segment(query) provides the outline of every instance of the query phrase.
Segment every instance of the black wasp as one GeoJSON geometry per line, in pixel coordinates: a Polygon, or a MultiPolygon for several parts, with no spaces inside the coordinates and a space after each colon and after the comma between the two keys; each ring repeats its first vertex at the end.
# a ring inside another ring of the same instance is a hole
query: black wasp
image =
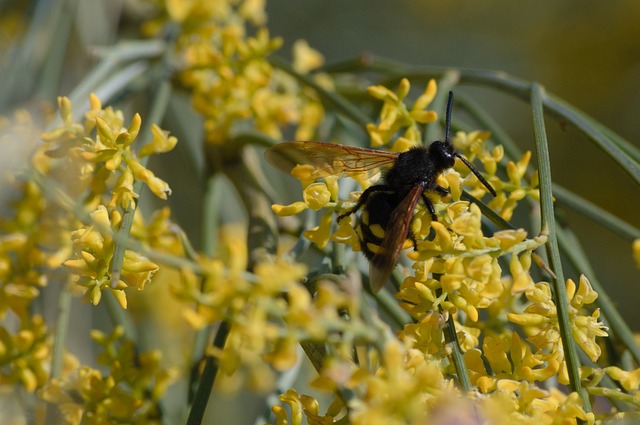
{"type": "Polygon", "coordinates": [[[382,170],[384,174],[380,182],[364,191],[354,207],[338,216],[338,221],[362,209],[357,230],[362,251],[370,263],[370,279],[372,291],[378,291],[386,283],[392,272],[407,237],[414,239],[410,230],[414,209],[421,198],[433,219],[437,220],[434,207],[424,192],[429,191],[445,196],[449,192],[435,182],[440,174],[454,165],[456,156],[463,162],[492,194],[496,196],[495,190],[467,159],[455,151],[450,141],[450,130],[453,93],[449,92],[446,114],[445,141],[435,141],[427,148],[420,146],[401,153],[390,152],[319,142],[284,142],[269,148],[265,153],[265,157],[272,165],[289,174],[297,166],[312,166],[310,178],[320,178],[328,176],[347,176],[362,173],[374,175],[382,170]]]}

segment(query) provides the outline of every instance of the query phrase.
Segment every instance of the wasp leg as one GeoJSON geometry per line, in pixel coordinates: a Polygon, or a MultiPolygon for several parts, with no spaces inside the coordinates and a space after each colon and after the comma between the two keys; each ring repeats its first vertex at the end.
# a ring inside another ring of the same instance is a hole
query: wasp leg
{"type": "Polygon", "coordinates": [[[408,238],[412,241],[413,245],[413,250],[417,252],[418,250],[417,245],[418,243],[416,238],[415,235],[411,229],[410,229],[408,233],[408,238]]]}
{"type": "Polygon", "coordinates": [[[434,190],[440,195],[443,196],[445,196],[449,194],[449,191],[443,187],[438,185],[436,185],[434,190]]]}
{"type": "Polygon", "coordinates": [[[388,186],[384,185],[376,185],[370,187],[363,192],[354,207],[344,212],[337,217],[337,221],[340,222],[342,219],[355,213],[361,208],[365,205],[369,197],[374,193],[382,192],[389,193],[394,193],[394,190],[388,186]]]}
{"type": "Polygon", "coordinates": [[[429,198],[428,198],[423,192],[422,197],[424,203],[431,215],[431,217],[433,221],[437,221],[437,217],[435,213],[435,210],[433,205],[429,198]]]}

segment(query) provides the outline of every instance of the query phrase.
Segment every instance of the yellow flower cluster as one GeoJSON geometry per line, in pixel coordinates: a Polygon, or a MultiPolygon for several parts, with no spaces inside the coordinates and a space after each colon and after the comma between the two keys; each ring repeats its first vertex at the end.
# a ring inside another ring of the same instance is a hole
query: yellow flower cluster
{"type": "Polygon", "coordinates": [[[103,351],[98,358],[101,364],[109,369],[109,374],[105,376],[100,370],[76,364],[62,379],[52,379],[40,392],[40,396],[45,400],[58,406],[66,423],[76,425],[83,423],[97,424],[116,423],[145,424],[160,424],[157,400],[165,393],[167,387],[175,377],[177,371],[164,369],[161,364],[162,354],[158,351],[138,353],[131,341],[122,341],[123,329],[117,326],[110,336],[94,330],[91,337],[103,351]]]}
{"type": "Polygon", "coordinates": [[[557,389],[545,390],[537,387],[526,381],[501,380],[491,394],[469,393],[464,397],[451,380],[442,375],[443,363],[438,358],[424,355],[421,351],[402,344],[397,341],[390,341],[385,346],[380,359],[381,365],[373,370],[345,365],[333,365],[324,369],[321,378],[339,382],[358,396],[346,401],[337,397],[323,416],[320,412],[320,403],[312,397],[290,390],[279,398],[291,408],[290,417],[281,405],[272,408],[276,418],[275,425],[302,424],[302,414],[310,423],[329,424],[344,420],[347,413],[351,424],[412,424],[489,423],[502,425],[546,423],[559,423],[576,424],[578,419],[593,424],[595,419],[594,415],[585,413],[577,393],[565,394],[557,389]]]}
{"type": "MultiPolygon", "coordinates": [[[[546,282],[541,282],[526,290],[525,296],[531,302],[522,313],[512,313],[507,316],[510,321],[521,326],[528,332],[528,341],[532,343],[535,348],[535,354],[538,364],[556,364],[564,367],[559,376],[560,383],[568,383],[566,367],[563,363],[564,355],[558,329],[559,327],[550,287],[546,282]]],[[[598,321],[599,315],[599,309],[595,309],[591,315],[584,315],[582,309],[596,301],[597,294],[592,288],[587,278],[583,274],[578,287],[570,278],[566,284],[567,293],[570,300],[569,309],[569,315],[571,330],[574,340],[593,361],[597,360],[602,352],[595,338],[607,336],[604,325],[598,321]]]]}
{"type": "MultiPolygon", "coordinates": [[[[488,190],[461,160],[437,177],[437,183],[451,194],[432,198],[437,221],[420,201],[412,214],[410,238],[415,250],[401,257],[403,276],[396,296],[400,309],[383,293],[375,296],[387,309],[382,320],[371,310],[360,285],[360,275],[349,268],[344,276],[309,273],[308,267],[282,255],[265,254],[276,244],[260,246],[260,256],[247,247],[259,245],[251,209],[251,234],[241,225],[220,226],[213,256],[196,253],[165,207],[146,218],[137,208],[143,185],[162,200],[172,192],[168,184],[146,167],[146,157],[174,149],[178,140],[153,124],[148,139],[141,141],[141,116],[129,119],[91,94],[88,111],[78,118],[68,98],[58,98],[60,117],[44,135],[31,160],[35,171],[21,185],[21,198],[13,204],[14,217],[0,221],[0,384],[18,386],[57,406],[68,424],[160,424],[162,396],[177,374],[158,351],[140,352],[135,342],[124,339],[124,327],[116,326],[111,334],[93,330],[91,338],[100,349],[94,365],[83,365],[64,349],[64,331],[55,345],[43,318],[34,313],[34,303],[51,274],[66,288],[83,290],[85,300],[97,305],[108,290],[124,308],[137,303],[125,295],[126,288],[144,289],[152,280],[157,288],[169,288],[183,321],[194,330],[229,330],[223,347],[218,342],[187,357],[213,359],[219,371],[214,381],[221,390],[232,391],[245,384],[260,391],[274,390],[276,375],[300,363],[301,346],[319,373],[311,383],[314,389],[332,394],[333,402],[322,412],[320,401],[289,388],[272,409],[274,424],[421,424],[484,423],[528,425],[594,423],[596,416],[586,412],[578,393],[556,388],[570,383],[551,285],[531,277],[532,260],[546,269],[534,252],[547,242],[547,235],[530,235],[523,229],[488,232],[480,206],[463,196],[463,190],[481,200],[488,190]]],[[[265,0],[149,0],[157,15],[143,25],[143,32],[166,39],[172,54],[164,58],[174,82],[190,94],[194,109],[202,116],[207,154],[237,154],[230,142],[236,137],[242,147],[253,131],[280,140],[286,133],[301,141],[313,139],[325,115],[320,99],[334,82],[324,74],[306,75],[322,66],[324,57],[302,40],[294,42],[291,67],[269,57],[283,44],[266,30],[265,0]]],[[[303,235],[321,249],[331,241],[361,250],[352,219],[334,224],[333,214],[348,211],[381,174],[376,170],[343,173],[360,186],[348,195],[330,164],[320,180],[311,165],[299,164],[291,173],[302,182],[302,199],[289,205],[272,205],[273,212],[284,217],[310,210],[318,213],[319,223],[303,235]]],[[[430,109],[439,87],[432,79],[421,92],[403,78],[395,90],[379,85],[368,87],[368,94],[382,105],[378,117],[366,126],[371,146],[401,152],[425,143],[424,129],[437,122],[438,114],[430,109]]],[[[523,199],[539,200],[537,172],[530,171],[531,152],[506,162],[503,147],[492,145],[488,131],[458,132],[450,139],[457,151],[478,164],[497,194],[487,205],[507,221],[523,199]]],[[[574,341],[594,363],[602,356],[599,338],[608,336],[594,305],[597,295],[583,275],[577,283],[567,279],[569,325],[574,341]]],[[[596,366],[578,370],[585,389],[591,396],[603,396],[640,408],[640,369],[596,366]],[[617,389],[604,386],[614,380],[617,389]]],[[[17,132],[34,132],[29,114],[19,111],[17,132]]],[[[633,255],[640,264],[640,240],[633,243],[633,255]]],[[[0,142],[10,121],[0,118],[0,142]]],[[[203,407],[198,392],[192,413],[203,407]]],[[[245,179],[229,179],[241,190],[245,179]]]]}
{"type": "MultiPolygon", "coordinates": [[[[436,235],[432,240],[418,241],[417,252],[410,254],[414,260],[415,277],[406,277],[397,296],[403,307],[419,321],[426,312],[440,308],[452,312],[463,311],[472,322],[478,322],[479,309],[487,309],[503,294],[504,286],[499,258],[504,255],[511,255],[513,260],[521,253],[528,257],[530,252],[546,242],[546,237],[527,239],[524,230],[508,230],[497,232],[490,238],[482,236],[479,208],[474,204],[469,205],[465,201],[449,205],[446,216],[451,221],[448,225],[438,222],[430,223],[436,235]]],[[[530,280],[524,284],[533,284],[530,280]]]]}
{"type": "Polygon", "coordinates": [[[376,340],[376,334],[365,327],[359,318],[360,314],[359,296],[339,290],[332,281],[321,279],[315,284],[315,297],[302,283],[307,271],[305,266],[280,259],[272,263],[258,263],[251,275],[246,272],[247,247],[246,240],[234,226],[222,232],[221,246],[223,255],[214,259],[201,257],[197,260],[199,272],[183,268],[181,282],[173,287],[173,294],[184,303],[183,316],[195,329],[225,320],[230,323],[230,333],[223,350],[210,350],[209,354],[216,357],[224,374],[216,379],[226,391],[237,388],[243,381],[260,390],[270,389],[273,384],[273,370],[285,370],[291,368],[298,360],[297,347],[301,340],[332,342],[337,352],[349,353],[353,339],[376,340]],[[346,311],[354,320],[346,321],[339,315],[339,311],[346,311]]]}
{"type": "Polygon", "coordinates": [[[112,235],[121,223],[121,216],[117,209],[113,211],[110,218],[106,207],[100,205],[97,210],[90,214],[91,224],[74,231],[71,234],[76,259],[68,260],[62,264],[68,268],[77,276],[76,283],[85,289],[84,299],[95,305],[99,303],[103,290],[110,289],[122,307],[126,309],[127,303],[124,291],[127,287],[132,286],[142,290],[145,284],[149,283],[154,273],[158,270],[159,266],[140,254],[126,248],[124,258],[121,273],[113,273],[111,268],[115,251],[115,243],[112,235]]]}
{"type": "MultiPolygon", "coordinates": [[[[314,137],[315,129],[323,118],[323,109],[313,92],[303,89],[294,78],[275,68],[267,61],[267,57],[281,46],[281,38],[271,38],[265,25],[264,1],[245,0],[237,2],[211,2],[203,1],[181,2],[164,2],[160,5],[158,18],[146,24],[145,29],[150,34],[156,33],[167,23],[177,24],[181,29],[174,45],[181,59],[178,79],[191,93],[194,107],[204,118],[205,137],[208,142],[218,145],[224,144],[236,134],[247,129],[257,130],[277,139],[282,138],[282,129],[296,126],[295,139],[304,140],[314,137]],[[248,35],[248,26],[252,26],[253,37],[248,35]]],[[[294,61],[296,72],[305,73],[323,64],[322,56],[302,41],[294,45],[294,61]]]]}
{"type": "Polygon", "coordinates": [[[378,124],[368,124],[367,128],[373,147],[380,147],[385,145],[402,130],[402,135],[396,138],[390,150],[397,152],[402,152],[422,143],[422,139],[419,125],[435,122],[438,117],[436,112],[424,109],[434,100],[437,89],[435,79],[429,82],[423,94],[417,98],[410,109],[405,105],[404,101],[410,91],[410,82],[406,79],[402,79],[396,93],[383,86],[371,86],[368,90],[369,94],[379,100],[384,101],[378,124]]]}
{"type": "MultiPolygon", "coordinates": [[[[69,233],[54,207],[49,205],[40,188],[34,181],[28,180],[15,184],[16,188],[21,197],[12,203],[13,216],[0,219],[0,323],[0,364],[1,368],[0,381],[4,385],[19,385],[27,391],[32,392],[44,385],[49,375],[52,351],[49,330],[43,317],[33,312],[33,303],[42,293],[42,288],[48,284],[50,272],[58,268],[70,253],[69,233]]],[[[4,143],[29,144],[37,129],[31,116],[27,111],[18,111],[12,119],[0,119],[0,140],[4,143]]]]}
{"type": "MultiPolygon", "coordinates": [[[[32,392],[44,385],[48,379],[51,357],[51,339],[46,325],[41,315],[26,316],[20,317],[20,328],[14,333],[3,326],[0,330],[0,365],[2,365],[2,373],[0,377],[0,382],[4,385],[21,384],[26,391],[32,392]]],[[[18,297],[21,294],[13,294],[18,297]]]]}
{"type": "MultiPolygon", "coordinates": [[[[484,235],[481,209],[475,204],[460,200],[463,187],[478,199],[486,195],[486,189],[466,166],[459,163],[438,177],[438,183],[449,190],[452,198],[432,200],[439,220],[434,222],[425,207],[418,205],[413,217],[412,232],[417,242],[416,251],[407,255],[413,262],[413,275],[405,278],[396,297],[415,321],[404,326],[381,353],[379,368],[367,370],[348,361],[329,361],[315,385],[326,390],[349,390],[356,394],[351,404],[345,403],[353,423],[425,423],[434,413],[440,397],[459,397],[448,374],[454,373],[443,331],[445,319],[452,315],[472,385],[477,387],[476,399],[481,418],[495,418],[497,423],[531,423],[537,419],[550,423],[560,416],[570,424],[579,419],[593,422],[594,416],[586,413],[577,394],[543,390],[533,383],[559,377],[560,383],[568,383],[565,362],[559,335],[555,306],[547,282],[535,283],[530,274],[533,252],[548,241],[545,235],[529,237],[524,229],[496,231],[490,236],[484,235]]],[[[489,150],[484,146],[490,135],[485,132],[458,132],[452,141],[457,150],[470,160],[479,159],[498,194],[488,205],[506,219],[510,219],[519,201],[528,195],[535,199],[539,197],[536,174],[527,175],[531,153],[527,152],[519,161],[506,163],[507,182],[496,175],[505,151],[499,145],[489,150]]],[[[384,102],[379,122],[368,126],[373,146],[381,146],[393,141],[393,150],[405,150],[421,142],[420,124],[436,120],[436,114],[424,110],[435,96],[435,82],[431,82],[409,109],[403,102],[410,90],[409,82],[404,79],[396,93],[378,85],[369,89],[370,93],[384,102]]],[[[358,243],[352,224],[346,219],[333,229],[332,214],[354,204],[339,201],[337,176],[328,176],[323,183],[303,178],[310,173],[301,167],[293,173],[303,182],[303,201],[287,206],[273,205],[274,212],[283,215],[296,214],[307,209],[328,210],[321,216],[319,226],[305,232],[305,236],[321,248],[330,240],[351,245],[357,251],[358,243]]],[[[597,297],[583,276],[578,287],[569,279],[567,289],[571,302],[570,320],[574,339],[593,360],[601,354],[595,338],[607,336],[596,311],[588,316],[583,312],[597,297]]],[[[334,403],[326,416],[320,416],[316,400],[290,392],[281,399],[294,410],[327,423],[339,416],[334,403]]],[[[285,423],[287,416],[283,410],[275,408],[277,423],[285,423]]],[[[356,200],[360,193],[354,192],[350,196],[356,200]]],[[[363,188],[372,183],[364,181],[363,188]]]]}
{"type": "Polygon", "coordinates": [[[99,99],[94,95],[90,96],[90,110],[86,112],[83,124],[75,122],[71,102],[66,98],[58,98],[62,125],[43,135],[44,143],[34,157],[34,166],[43,174],[60,181],[68,192],[85,196],[85,207],[91,211],[88,222],[70,233],[74,258],[66,261],[63,265],[76,275],[75,282],[84,288],[85,299],[95,304],[99,303],[103,289],[110,289],[123,307],[126,307],[125,287],[134,286],[142,290],[159,267],[144,256],[129,249],[124,250],[121,270],[113,270],[117,245],[123,245],[127,242],[114,240],[114,235],[121,225],[123,211],[133,207],[139,195],[134,189],[134,182],[143,182],[157,196],[164,200],[171,191],[167,183],[157,177],[141,163],[141,158],[152,154],[168,152],[176,146],[177,139],[170,136],[155,125],[151,126],[152,140],[136,152],[131,148],[140,130],[141,118],[137,113],[128,128],[123,127],[123,113],[109,107],[103,108],[99,99]]]}
{"type": "MultiPolygon", "coordinates": [[[[42,317],[32,314],[32,304],[53,273],[58,281],[77,281],[85,290],[85,297],[96,304],[100,298],[102,288],[112,289],[123,306],[127,304],[121,289],[127,286],[144,287],[158,266],[132,250],[124,250],[122,268],[117,276],[110,272],[115,249],[114,234],[121,223],[123,209],[131,206],[138,194],[133,192],[133,181],[140,180],[163,199],[169,191],[167,184],[155,176],[139,162],[139,157],[172,149],[177,140],[152,126],[153,139],[137,154],[130,148],[140,129],[140,119],[137,115],[128,129],[123,129],[123,114],[110,108],[103,109],[98,99],[93,95],[83,124],[76,123],[69,99],[59,98],[61,125],[41,136],[45,142],[38,146],[32,158],[33,165],[37,171],[19,186],[23,197],[13,204],[14,217],[0,221],[0,314],[2,318],[11,313],[15,326],[3,326],[0,330],[0,362],[3,366],[3,383],[19,382],[30,392],[43,386],[50,372],[51,352],[51,339],[42,317]],[[88,224],[82,225],[77,221],[83,214],[81,205],[76,205],[72,198],[85,200],[84,207],[91,211],[88,224]],[[64,274],[65,269],[77,275],[64,274]]],[[[170,228],[167,211],[155,215],[150,226],[145,226],[140,215],[134,221],[135,236],[147,246],[180,253],[178,238],[170,228]]],[[[19,134],[13,131],[7,140],[12,140],[19,134]]],[[[18,123],[21,127],[25,119],[21,118],[18,123]]]]}
{"type": "Polygon", "coordinates": [[[158,197],[165,200],[171,191],[167,183],[157,177],[149,170],[141,164],[139,158],[153,154],[167,152],[173,149],[178,139],[171,137],[153,124],[152,128],[153,138],[151,142],[141,148],[138,154],[132,151],[131,146],[140,132],[141,118],[137,113],[128,128],[123,128],[124,121],[122,112],[108,107],[103,109],[100,101],[93,93],[90,97],[90,110],[85,113],[84,124],[76,123],[73,116],[72,105],[68,98],[60,97],[58,101],[63,125],[41,136],[45,142],[35,156],[34,165],[41,174],[58,176],[63,170],[67,180],[62,179],[74,193],[86,190],[88,186],[91,191],[88,204],[95,206],[102,202],[101,196],[111,193],[107,205],[111,208],[118,206],[124,208],[130,207],[139,194],[133,191],[133,182],[142,181],[158,197]],[[113,175],[118,179],[112,187],[106,187],[113,175]],[[64,161],[63,165],[54,162],[57,157],[64,161]]]}
{"type": "MultiPolygon", "coordinates": [[[[484,145],[490,136],[490,132],[480,131],[474,131],[469,133],[457,132],[452,141],[454,147],[470,161],[479,159],[488,175],[487,179],[498,192],[498,196],[488,202],[489,207],[506,220],[510,220],[519,201],[523,200],[527,195],[538,201],[539,197],[537,171],[530,176],[527,175],[531,154],[529,150],[516,162],[510,161],[506,164],[506,173],[509,181],[503,181],[496,176],[497,166],[504,156],[504,148],[500,145],[496,146],[491,150],[486,149],[484,145]]],[[[460,161],[456,161],[455,169],[460,175],[464,175],[463,182],[467,191],[474,197],[481,198],[487,192],[482,184],[460,161]]],[[[448,174],[444,176],[449,182],[453,199],[459,199],[461,187],[456,174],[448,174]]]]}

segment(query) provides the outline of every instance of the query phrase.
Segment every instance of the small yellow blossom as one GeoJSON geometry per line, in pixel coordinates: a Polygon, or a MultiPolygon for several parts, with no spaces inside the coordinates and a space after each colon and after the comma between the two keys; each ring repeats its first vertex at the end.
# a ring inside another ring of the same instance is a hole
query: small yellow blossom
{"type": "Polygon", "coordinates": [[[278,204],[273,204],[272,209],[275,214],[282,216],[289,216],[298,214],[303,211],[309,208],[306,202],[298,201],[286,206],[278,204]]]}
{"type": "MultiPolygon", "coordinates": [[[[511,219],[513,213],[519,202],[527,195],[539,200],[539,191],[537,187],[537,178],[534,173],[528,185],[525,180],[526,174],[531,157],[531,151],[526,151],[518,162],[514,162],[510,161],[507,165],[506,170],[510,182],[503,182],[494,177],[488,180],[497,188],[498,196],[489,202],[489,206],[507,220],[511,219]]],[[[501,152],[495,152],[500,156],[501,152]]]]}
{"type": "Polygon", "coordinates": [[[436,85],[434,79],[429,82],[425,91],[415,102],[412,109],[407,108],[404,101],[410,90],[410,82],[406,79],[401,79],[396,93],[383,86],[372,86],[368,88],[368,92],[371,96],[384,102],[380,115],[379,124],[368,124],[367,128],[373,148],[385,145],[395,136],[399,136],[399,141],[394,144],[393,150],[398,151],[421,143],[421,133],[419,129],[419,125],[433,122],[437,120],[437,113],[425,109],[435,97],[436,85]]]}
{"type": "Polygon", "coordinates": [[[338,221],[338,229],[332,234],[330,239],[335,242],[342,243],[349,245],[354,252],[360,251],[360,245],[359,240],[357,234],[349,220],[345,219],[338,221]]]}
{"type": "Polygon", "coordinates": [[[154,273],[158,270],[158,266],[143,256],[130,250],[125,250],[121,275],[122,279],[118,279],[112,282],[114,275],[112,275],[111,264],[115,250],[115,245],[112,234],[112,221],[119,221],[119,215],[114,212],[110,218],[106,208],[101,205],[98,209],[90,214],[93,224],[73,231],[71,235],[75,254],[77,258],[67,260],[62,264],[77,276],[76,283],[85,289],[85,300],[97,305],[101,299],[102,290],[110,289],[121,305],[126,309],[126,298],[123,290],[130,285],[143,289],[145,284],[149,282],[154,273]]]}
{"type": "Polygon", "coordinates": [[[331,200],[331,194],[327,187],[327,185],[323,183],[313,183],[305,188],[303,192],[303,198],[305,202],[312,210],[317,211],[325,207],[331,200]]]}
{"type": "Polygon", "coordinates": [[[332,221],[332,211],[329,211],[322,215],[320,221],[319,226],[304,232],[304,236],[312,242],[316,244],[320,249],[324,248],[329,241],[332,221]]]}
{"type": "Polygon", "coordinates": [[[144,157],[156,153],[163,153],[171,151],[175,147],[177,143],[177,138],[172,136],[168,136],[168,132],[162,130],[156,124],[152,124],[151,129],[153,136],[153,138],[151,142],[141,148],[139,153],[140,157],[144,157]]]}
{"type": "Polygon", "coordinates": [[[640,368],[630,371],[626,371],[614,366],[604,368],[604,371],[613,379],[617,381],[622,385],[625,390],[630,391],[637,391],[640,387],[640,368]]]}
{"type": "Polygon", "coordinates": [[[323,65],[324,59],[321,53],[316,50],[311,48],[306,40],[299,39],[294,42],[293,47],[293,68],[298,72],[304,74],[323,65]]]}
{"type": "MultiPolygon", "coordinates": [[[[508,314],[509,320],[531,330],[532,334],[528,337],[528,341],[540,348],[551,346],[551,354],[549,358],[556,357],[563,361],[561,343],[559,336],[558,325],[555,306],[553,302],[549,285],[543,282],[535,285],[526,290],[527,299],[532,303],[521,313],[514,313],[508,314]]],[[[580,288],[576,291],[574,281],[568,280],[566,284],[568,294],[570,294],[570,306],[569,315],[572,335],[576,341],[594,362],[600,355],[601,351],[599,346],[596,342],[596,337],[603,337],[607,335],[603,324],[598,321],[599,314],[597,310],[590,316],[583,315],[581,311],[582,307],[595,301],[595,296],[586,277],[580,276],[580,288]]]]}
{"type": "Polygon", "coordinates": [[[311,140],[315,137],[316,131],[322,122],[325,116],[324,109],[321,103],[314,101],[310,101],[303,105],[299,116],[299,120],[295,135],[295,140],[311,140]]]}

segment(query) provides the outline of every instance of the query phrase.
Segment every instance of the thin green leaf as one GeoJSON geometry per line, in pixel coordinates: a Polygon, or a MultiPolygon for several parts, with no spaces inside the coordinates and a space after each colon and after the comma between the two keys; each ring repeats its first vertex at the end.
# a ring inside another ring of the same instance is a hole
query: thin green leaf
{"type": "Polygon", "coordinates": [[[577,348],[571,333],[568,311],[569,300],[566,292],[565,281],[560,256],[557,239],[552,193],[552,185],[549,152],[544,121],[543,102],[544,93],[541,87],[534,83],[531,87],[531,103],[533,115],[533,124],[540,180],[541,218],[542,233],[547,233],[549,237],[546,247],[550,266],[556,278],[552,279],[554,300],[556,306],[559,328],[563,345],[571,389],[580,395],[585,411],[591,412],[590,400],[587,393],[581,384],[579,370],[580,363],[577,352],[577,348]]]}
{"type": "Polygon", "coordinates": [[[553,188],[553,192],[559,203],[565,205],[575,211],[617,234],[624,240],[628,242],[632,242],[636,239],[640,238],[640,230],[603,209],[566,189],[554,183],[553,188]]]}

